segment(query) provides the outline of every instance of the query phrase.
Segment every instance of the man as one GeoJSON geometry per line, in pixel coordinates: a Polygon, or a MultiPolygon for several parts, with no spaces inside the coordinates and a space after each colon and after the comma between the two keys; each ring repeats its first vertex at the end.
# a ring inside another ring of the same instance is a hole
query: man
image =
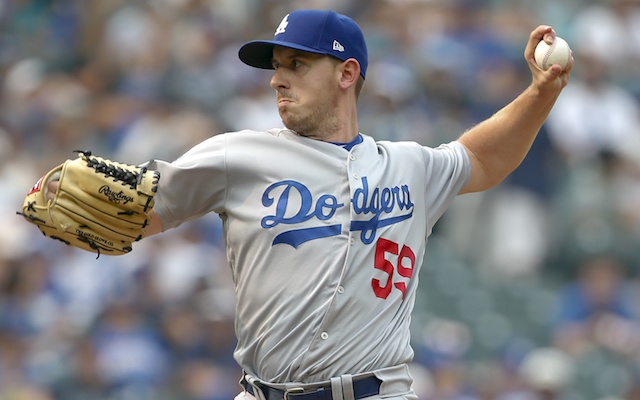
{"type": "Polygon", "coordinates": [[[358,130],[356,103],[366,75],[368,61],[365,41],[359,26],[351,19],[331,11],[301,10],[288,14],[277,28],[273,40],[248,42],[239,51],[240,60],[253,67],[275,69],[270,84],[276,92],[278,110],[286,129],[273,129],[267,132],[244,131],[217,135],[194,147],[173,163],[157,161],[148,166],[160,171],[161,177],[147,235],[155,234],[213,211],[223,218],[226,247],[237,295],[235,331],[239,340],[234,356],[246,373],[238,399],[415,399],[407,364],[413,359],[409,333],[410,319],[427,240],[432,228],[457,194],[486,190],[498,184],[521,163],[567,80],[574,61],[564,70],[557,64],[544,72],[535,65],[534,48],[540,40],[554,41],[555,31],[542,25],[531,32],[524,54],[533,76],[531,85],[510,104],[451,143],[432,149],[413,143],[376,142],[358,130]]]}

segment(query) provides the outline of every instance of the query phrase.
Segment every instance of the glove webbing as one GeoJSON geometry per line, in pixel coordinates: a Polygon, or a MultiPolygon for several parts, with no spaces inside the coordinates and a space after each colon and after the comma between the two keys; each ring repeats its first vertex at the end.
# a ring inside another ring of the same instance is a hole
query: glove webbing
{"type": "MultiPolygon", "coordinates": [[[[136,189],[142,175],[132,171],[124,170],[123,168],[101,161],[94,157],[91,157],[91,151],[87,151],[75,150],[74,152],[82,154],[85,156],[87,162],[87,166],[93,168],[96,173],[103,173],[107,177],[113,177],[115,181],[121,181],[123,186],[125,185],[129,185],[131,189],[136,189]]],[[[147,170],[145,168],[141,170],[143,173],[147,170]]]]}

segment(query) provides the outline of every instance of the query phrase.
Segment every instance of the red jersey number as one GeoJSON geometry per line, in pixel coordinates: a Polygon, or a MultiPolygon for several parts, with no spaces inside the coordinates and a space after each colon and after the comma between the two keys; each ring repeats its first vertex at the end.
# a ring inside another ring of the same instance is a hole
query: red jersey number
{"type": "Polygon", "coordinates": [[[387,239],[379,238],[376,245],[374,268],[385,272],[388,276],[384,285],[380,279],[373,278],[371,283],[374,292],[377,297],[384,299],[388,297],[394,287],[402,292],[403,300],[406,292],[406,283],[404,279],[410,280],[412,276],[416,258],[414,252],[404,244],[400,250],[399,244],[387,239]],[[394,282],[394,275],[396,271],[401,278],[394,282]]]}

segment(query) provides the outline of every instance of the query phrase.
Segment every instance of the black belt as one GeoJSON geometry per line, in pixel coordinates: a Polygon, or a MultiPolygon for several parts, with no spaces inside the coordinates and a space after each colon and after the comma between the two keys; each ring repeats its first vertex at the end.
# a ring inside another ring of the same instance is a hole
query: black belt
{"type": "MultiPolygon", "coordinates": [[[[261,384],[257,384],[265,396],[267,400],[331,400],[333,399],[331,386],[316,388],[311,391],[304,391],[301,389],[290,389],[286,391],[275,389],[261,384]]],[[[354,381],[353,384],[354,397],[356,400],[379,394],[381,382],[376,376],[371,376],[366,378],[354,381]]],[[[255,396],[252,386],[243,381],[242,383],[246,391],[255,396]]]]}

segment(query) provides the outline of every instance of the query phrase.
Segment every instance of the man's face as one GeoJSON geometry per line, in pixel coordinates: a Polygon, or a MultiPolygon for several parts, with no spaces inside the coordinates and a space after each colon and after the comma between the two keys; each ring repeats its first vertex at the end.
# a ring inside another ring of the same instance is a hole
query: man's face
{"type": "Polygon", "coordinates": [[[279,113],[285,126],[301,135],[320,139],[329,135],[338,128],[338,120],[334,111],[337,104],[337,98],[339,91],[339,61],[328,56],[276,46],[273,52],[273,64],[275,71],[270,84],[277,92],[277,105],[279,113]]]}

